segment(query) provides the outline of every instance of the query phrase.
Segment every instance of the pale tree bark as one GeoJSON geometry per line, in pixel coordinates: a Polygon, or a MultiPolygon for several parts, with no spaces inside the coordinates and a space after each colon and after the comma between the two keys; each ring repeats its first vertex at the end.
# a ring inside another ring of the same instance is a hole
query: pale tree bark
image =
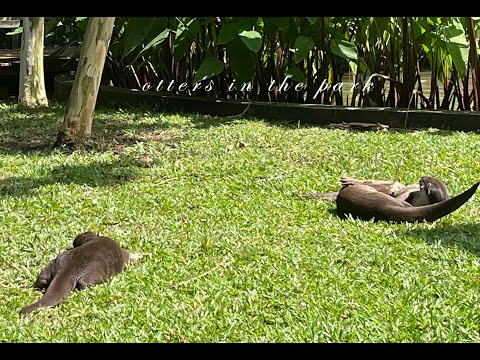
{"type": "Polygon", "coordinates": [[[68,103],[67,111],[64,120],[63,124],[58,134],[56,144],[58,146],[63,144],[74,145],[83,142],[91,136],[93,116],[100,84],[105,61],[114,26],[115,17],[91,17],[88,21],[81,48],[79,60],[68,103]]]}
{"type": "Polygon", "coordinates": [[[21,45],[20,62],[19,94],[18,101],[19,103],[29,107],[48,106],[48,100],[46,92],[44,76],[44,67],[43,63],[44,57],[44,17],[23,17],[23,29],[21,45]]]}

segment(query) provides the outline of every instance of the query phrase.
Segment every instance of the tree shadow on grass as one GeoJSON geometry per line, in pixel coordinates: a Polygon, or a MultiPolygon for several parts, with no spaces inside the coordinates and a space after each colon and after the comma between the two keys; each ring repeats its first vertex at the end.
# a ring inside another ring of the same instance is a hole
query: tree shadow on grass
{"type": "Polygon", "coordinates": [[[249,115],[216,116],[197,114],[192,116],[191,114],[183,114],[186,116],[192,118],[192,123],[194,124],[195,128],[202,129],[218,126],[226,126],[231,125],[235,122],[240,120],[253,121],[262,121],[265,125],[273,127],[279,127],[289,129],[316,128],[320,128],[324,127],[317,124],[311,123],[299,123],[299,121],[293,120],[277,120],[267,119],[259,117],[253,117],[249,115]]]}
{"type": "MultiPolygon", "coordinates": [[[[199,115],[199,127],[217,126],[232,122],[236,119],[256,119],[261,120],[271,126],[294,129],[309,128],[337,128],[333,124],[338,125],[346,131],[350,132],[381,131],[385,130],[382,128],[375,130],[376,126],[368,127],[355,125],[345,128],[345,118],[338,119],[334,116],[322,115],[309,107],[316,104],[301,104],[296,108],[285,108],[283,102],[273,102],[254,110],[258,104],[232,103],[223,103],[210,104],[209,107],[202,108],[201,114],[206,118],[209,111],[219,116],[213,116],[211,120],[206,120],[199,115]]],[[[472,127],[469,120],[463,119],[464,126],[458,126],[457,122],[451,126],[443,120],[420,119],[415,122],[410,121],[405,127],[404,122],[393,119],[385,122],[392,124],[384,131],[393,133],[407,133],[419,131],[427,131],[433,135],[449,137],[459,131],[479,133],[480,131],[472,127]]],[[[370,114],[352,113],[348,118],[348,123],[353,122],[369,123],[373,125],[378,122],[370,114]]],[[[381,120],[379,123],[386,125],[381,120]]]]}
{"type": "Polygon", "coordinates": [[[421,229],[419,228],[406,230],[404,235],[412,236],[424,239],[427,244],[434,245],[438,244],[450,248],[459,249],[473,253],[478,256],[480,256],[480,224],[474,223],[469,223],[465,224],[454,225],[448,224],[443,224],[427,229],[421,229]]]}
{"type": "MultiPolygon", "coordinates": [[[[240,118],[215,116],[196,114],[192,116],[191,114],[185,114],[185,116],[191,117],[193,123],[195,128],[200,129],[206,129],[212,127],[219,126],[223,126],[230,125],[240,118]]],[[[240,119],[244,119],[243,117],[240,119]]]]}
{"type": "MultiPolygon", "coordinates": [[[[279,120],[256,117],[246,114],[242,115],[222,116],[214,116],[198,114],[193,116],[190,114],[185,114],[185,116],[191,116],[195,127],[203,129],[218,126],[223,126],[230,125],[239,120],[254,121],[261,121],[267,126],[278,127],[295,130],[295,129],[316,128],[322,128],[326,126],[313,123],[306,123],[295,120],[279,120]]],[[[350,130],[353,131],[362,131],[360,130],[350,130]]]]}
{"type": "MultiPolygon", "coordinates": [[[[295,130],[296,129],[303,129],[314,128],[338,130],[335,126],[331,126],[330,123],[321,123],[313,121],[306,121],[290,119],[281,119],[263,118],[259,116],[253,116],[247,112],[248,113],[228,116],[214,116],[198,114],[193,116],[193,120],[196,128],[207,128],[215,126],[222,126],[231,124],[237,120],[254,120],[263,121],[267,126],[278,127],[295,130]]],[[[420,131],[427,131],[432,135],[448,137],[454,135],[457,130],[453,130],[442,128],[430,128],[413,125],[405,128],[397,127],[391,127],[385,132],[390,133],[410,133],[420,131]]],[[[350,128],[344,128],[343,131],[351,133],[370,132],[377,132],[381,130],[374,130],[370,128],[363,128],[359,126],[353,126],[350,128]]],[[[472,129],[471,133],[478,133],[480,132],[472,129]]],[[[191,114],[186,113],[185,116],[191,116],[191,114]]],[[[341,124],[343,123],[334,122],[334,124],[341,124]]]]}
{"type": "MultiPolygon", "coordinates": [[[[429,228],[418,228],[407,229],[402,233],[405,235],[423,239],[428,245],[435,245],[439,244],[448,248],[461,249],[464,251],[468,251],[480,257],[480,223],[473,223],[459,224],[455,225],[442,223],[429,228]]],[[[338,218],[335,205],[333,201],[333,206],[325,211],[332,217],[338,218]]]]}
{"type": "Polygon", "coordinates": [[[395,127],[391,127],[387,130],[376,130],[368,128],[362,128],[358,126],[353,126],[349,128],[340,128],[342,123],[332,123],[341,125],[338,127],[328,124],[318,124],[314,122],[305,122],[289,120],[271,120],[265,119],[264,122],[269,126],[276,127],[280,127],[288,129],[307,129],[311,128],[328,129],[335,131],[341,131],[349,133],[378,132],[382,132],[394,134],[395,133],[406,134],[421,131],[428,131],[430,135],[444,136],[445,137],[455,135],[455,130],[442,129],[419,127],[414,126],[405,128],[395,127]]]}
{"type": "Polygon", "coordinates": [[[71,184],[84,185],[92,187],[108,187],[120,185],[132,180],[138,176],[138,167],[133,160],[118,159],[111,162],[95,162],[83,165],[63,165],[55,167],[46,173],[38,176],[17,177],[13,176],[0,180],[0,196],[10,196],[14,197],[23,196],[34,196],[41,187],[54,184],[71,184]]]}
{"type": "MultiPolygon", "coordinates": [[[[41,155],[47,155],[55,151],[71,152],[75,149],[63,148],[56,148],[54,144],[62,123],[65,109],[55,105],[51,108],[38,108],[34,109],[20,108],[10,111],[0,112],[0,154],[13,154],[34,152],[41,155]]],[[[141,117],[148,116],[147,111],[140,109],[129,111],[124,117],[121,112],[112,113],[112,109],[103,109],[97,111],[94,115],[92,130],[92,136],[85,146],[81,145],[76,148],[99,152],[110,150],[121,154],[123,147],[140,142],[155,141],[171,143],[178,142],[178,136],[174,136],[168,129],[181,126],[163,121],[161,116],[153,122],[143,122],[141,117]]]]}

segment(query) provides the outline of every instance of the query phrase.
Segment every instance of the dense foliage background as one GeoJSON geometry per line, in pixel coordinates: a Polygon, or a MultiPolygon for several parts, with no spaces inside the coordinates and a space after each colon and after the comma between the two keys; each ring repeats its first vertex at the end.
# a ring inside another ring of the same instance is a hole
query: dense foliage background
{"type": "MultiPolygon", "coordinates": [[[[117,17],[105,71],[105,81],[115,86],[166,91],[181,94],[212,96],[222,98],[364,106],[380,106],[412,108],[478,110],[478,45],[475,37],[479,29],[479,18],[469,17],[196,17],[117,17]],[[341,86],[348,75],[356,89],[341,86]],[[279,86],[286,80],[289,89],[279,86]]],[[[46,22],[46,46],[58,46],[60,51],[65,47],[80,44],[87,17],[54,17],[46,22]]]]}

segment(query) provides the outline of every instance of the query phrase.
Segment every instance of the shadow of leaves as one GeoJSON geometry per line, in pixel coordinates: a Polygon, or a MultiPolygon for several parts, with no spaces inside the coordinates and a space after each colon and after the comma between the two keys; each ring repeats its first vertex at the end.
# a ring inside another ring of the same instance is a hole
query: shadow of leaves
{"type": "Polygon", "coordinates": [[[461,249],[465,251],[468,251],[480,256],[480,224],[475,223],[457,224],[455,225],[444,223],[429,228],[419,228],[421,227],[406,230],[404,235],[422,238],[427,243],[433,245],[437,245],[437,244],[451,248],[461,249]]]}
{"type": "Polygon", "coordinates": [[[84,185],[92,187],[114,186],[123,184],[134,179],[138,173],[138,168],[134,161],[126,161],[124,157],[110,162],[93,162],[89,164],[81,165],[62,165],[54,168],[47,173],[40,176],[10,177],[0,180],[0,196],[15,196],[34,195],[36,190],[44,186],[58,183],[63,184],[71,184],[84,185]]]}

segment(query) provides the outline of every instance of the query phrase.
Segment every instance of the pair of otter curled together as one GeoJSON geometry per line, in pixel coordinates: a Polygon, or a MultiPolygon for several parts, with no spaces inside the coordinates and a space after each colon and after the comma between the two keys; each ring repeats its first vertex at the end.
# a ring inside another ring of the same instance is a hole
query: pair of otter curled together
{"type": "Polygon", "coordinates": [[[86,287],[104,282],[112,276],[122,271],[123,267],[130,265],[132,261],[141,257],[143,255],[130,252],[123,249],[111,238],[100,236],[92,232],[86,232],[79,235],[74,239],[73,248],[63,251],[44,268],[42,269],[35,282],[35,287],[41,289],[46,289],[44,295],[36,302],[21,309],[20,313],[23,314],[29,313],[41,307],[52,307],[57,305],[72,291],[76,288],[82,289],[86,287]]]}
{"type": "Polygon", "coordinates": [[[468,189],[454,197],[450,197],[446,185],[439,179],[427,176],[420,177],[419,183],[406,186],[398,182],[379,180],[359,180],[347,177],[341,179],[342,188],[337,192],[333,192],[313,194],[302,194],[307,198],[335,200],[336,204],[337,215],[343,219],[350,215],[355,218],[366,220],[373,219],[394,222],[433,222],[455,211],[472,197],[480,183],[476,183],[468,189]]]}

